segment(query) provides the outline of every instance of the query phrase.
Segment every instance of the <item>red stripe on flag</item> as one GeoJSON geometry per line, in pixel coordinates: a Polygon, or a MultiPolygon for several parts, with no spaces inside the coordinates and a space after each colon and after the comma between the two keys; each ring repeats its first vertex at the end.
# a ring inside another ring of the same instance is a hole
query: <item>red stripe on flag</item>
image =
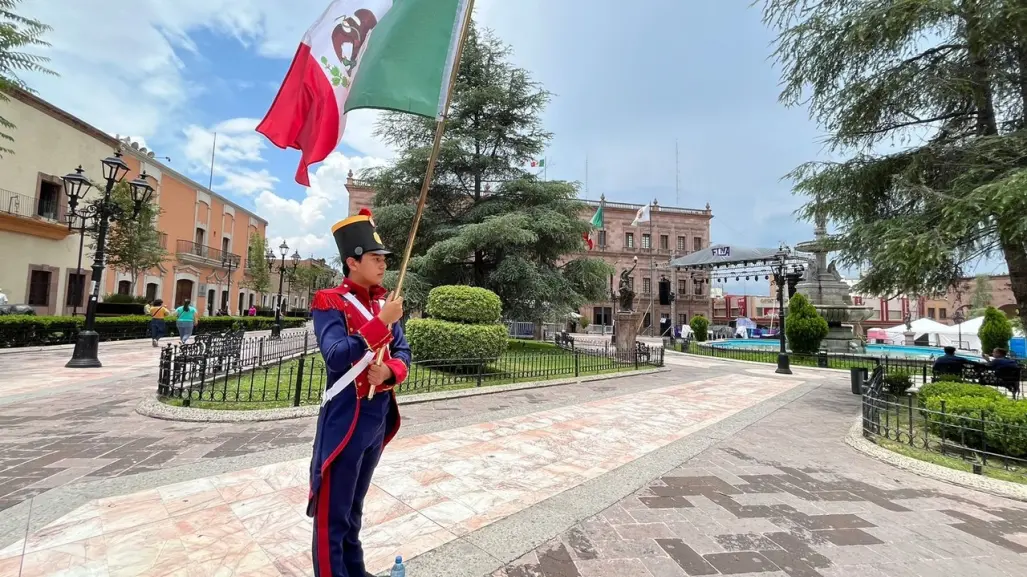
{"type": "Polygon", "coordinates": [[[340,112],[331,83],[327,79],[320,64],[310,53],[310,46],[301,43],[271,107],[256,130],[280,148],[294,148],[301,151],[301,157],[295,178],[296,182],[309,187],[308,166],[323,161],[335,148],[339,142],[340,112]]]}

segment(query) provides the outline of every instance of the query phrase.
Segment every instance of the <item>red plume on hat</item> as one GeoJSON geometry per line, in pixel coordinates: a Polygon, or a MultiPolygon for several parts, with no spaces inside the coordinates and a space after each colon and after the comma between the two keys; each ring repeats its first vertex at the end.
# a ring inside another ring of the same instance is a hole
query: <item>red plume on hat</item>
{"type": "Polygon", "coordinates": [[[373,220],[372,213],[369,208],[364,207],[358,211],[358,215],[364,216],[368,217],[368,219],[372,227],[376,226],[373,220]]]}

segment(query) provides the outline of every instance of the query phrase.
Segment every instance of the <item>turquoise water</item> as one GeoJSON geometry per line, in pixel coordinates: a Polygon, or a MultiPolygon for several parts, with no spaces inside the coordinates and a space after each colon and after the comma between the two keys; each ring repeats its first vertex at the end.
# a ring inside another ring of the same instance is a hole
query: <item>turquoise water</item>
{"type": "MultiPolygon", "coordinates": [[[[869,356],[914,359],[930,359],[944,354],[943,349],[938,347],[907,346],[882,344],[867,344],[865,353],[869,356]]],[[[709,342],[710,346],[717,348],[747,350],[778,350],[780,342],[776,339],[728,339],[709,342]]],[[[973,360],[981,360],[980,356],[959,352],[960,356],[973,360]]]]}

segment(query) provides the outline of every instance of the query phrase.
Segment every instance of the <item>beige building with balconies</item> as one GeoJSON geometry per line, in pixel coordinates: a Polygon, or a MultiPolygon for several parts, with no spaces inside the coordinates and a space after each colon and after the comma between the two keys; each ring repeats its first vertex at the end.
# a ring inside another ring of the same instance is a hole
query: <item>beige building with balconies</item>
{"type": "MultiPolygon", "coordinates": [[[[101,160],[122,149],[131,180],[145,170],[155,188],[152,199],[162,209],[156,224],[168,255],[160,265],[133,278],[129,272],[106,268],[101,283],[100,295],[116,293],[163,299],[167,305],[180,305],[186,298],[208,315],[223,307],[234,313],[260,301],[259,295],[244,287],[247,248],[250,235],[265,236],[267,221],[159,162],[144,148],[111,135],[32,95],[15,90],[8,102],[0,102],[0,114],[18,127],[12,133],[14,153],[0,158],[0,251],[5,263],[0,269],[0,285],[11,304],[29,304],[39,315],[82,313],[86,302],[94,250],[88,233],[81,247],[82,235],[68,228],[68,202],[61,177],[82,165],[87,176],[102,187],[101,160]]],[[[79,205],[100,197],[104,190],[93,187],[79,205]]]]}

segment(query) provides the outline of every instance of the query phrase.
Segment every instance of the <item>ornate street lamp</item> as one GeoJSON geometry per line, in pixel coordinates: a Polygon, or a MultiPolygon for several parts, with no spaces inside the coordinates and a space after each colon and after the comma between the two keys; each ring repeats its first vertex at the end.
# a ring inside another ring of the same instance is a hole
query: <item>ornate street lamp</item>
{"type": "MultiPolygon", "coordinates": [[[[116,151],[114,156],[102,160],[103,173],[106,183],[103,198],[86,210],[78,210],[78,204],[93,185],[85,175],[81,165],[63,178],[64,189],[68,197],[70,215],[84,220],[90,218],[94,220],[97,231],[96,247],[92,269],[91,284],[84,328],[78,335],[72,358],[65,366],[73,368],[94,368],[103,366],[98,357],[99,334],[95,331],[95,317],[105,260],[106,239],[111,221],[128,218],[133,219],[139,215],[143,205],[149,202],[154,188],[145,172],[130,182],[133,205],[132,215],[128,215],[112,198],[113,187],[122,181],[129,171],[128,165],[124,162],[120,151],[116,151]]],[[[69,231],[72,226],[69,218],[69,231]]]]}
{"type": "MultiPolygon", "coordinates": [[[[296,270],[300,257],[297,250],[292,256],[293,263],[291,269],[286,264],[286,256],[288,253],[289,247],[283,239],[282,244],[278,247],[281,254],[281,260],[278,267],[279,281],[278,293],[276,298],[277,302],[275,318],[275,324],[272,329],[271,337],[276,338],[280,337],[282,329],[282,293],[284,286],[285,275],[296,270]]],[[[273,251],[269,249],[266,256],[269,272],[274,270],[274,264],[277,259],[273,251]]]]}
{"type": "Polygon", "coordinates": [[[784,302],[784,292],[787,282],[785,270],[789,253],[786,246],[782,245],[777,253],[775,253],[774,272],[775,281],[777,288],[779,327],[779,352],[776,373],[781,374],[792,374],[790,367],[790,360],[786,348],[784,302]]]}
{"type": "Polygon", "coordinates": [[[961,330],[961,324],[966,320],[962,312],[962,306],[955,311],[955,312],[952,318],[953,322],[956,323],[957,331],[958,334],[957,339],[957,348],[960,349],[962,348],[961,330]]]}

